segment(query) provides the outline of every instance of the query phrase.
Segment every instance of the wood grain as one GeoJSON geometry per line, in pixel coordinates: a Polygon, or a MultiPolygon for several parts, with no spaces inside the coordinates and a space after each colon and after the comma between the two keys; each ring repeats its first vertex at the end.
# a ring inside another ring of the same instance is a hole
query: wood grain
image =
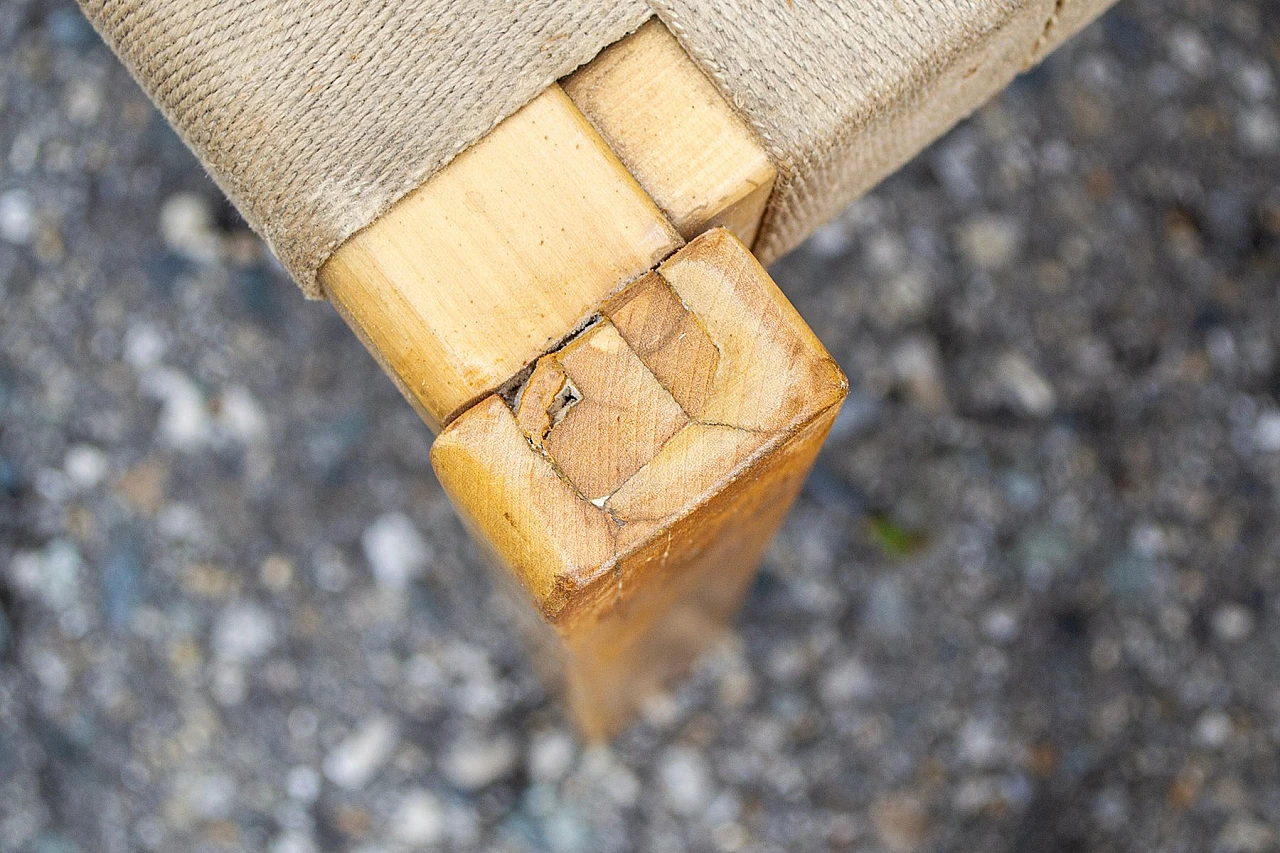
{"type": "Polygon", "coordinates": [[[602,321],[544,361],[556,359],[573,393],[570,402],[560,405],[555,422],[542,438],[529,437],[546,449],[578,491],[590,501],[604,500],[648,462],[667,441],[690,421],[688,415],[608,321],[602,321]],[[595,449],[593,453],[580,452],[585,446],[595,449]]]}
{"type": "Polygon", "coordinates": [[[596,59],[561,82],[568,94],[686,239],[717,225],[726,227],[748,246],[753,242],[774,183],[776,170],[751,130],[660,22],[654,19],[625,39],[603,51],[596,59]]]}
{"type": "Polygon", "coordinates": [[[318,277],[328,296],[429,424],[437,429],[463,408],[500,386],[578,326],[611,292],[650,269],[682,244],[679,235],[561,90],[554,85],[346,243],[323,266],[318,277]]]}
{"type": "Polygon", "coordinates": [[[695,315],[687,309],[661,275],[652,273],[623,292],[606,306],[605,313],[614,320],[629,345],[686,411],[701,412],[706,405],[719,364],[719,350],[695,315]]]}
{"type": "Polygon", "coordinates": [[[564,656],[570,696],[584,731],[603,736],[624,721],[643,697],[678,672],[723,629],[802,481],[847,389],[843,375],[749,252],[729,232],[718,228],[697,239],[605,305],[600,319],[564,347],[540,361],[512,406],[496,394],[457,418],[432,446],[432,461],[438,478],[474,531],[491,546],[555,630],[564,656]],[[682,405],[670,389],[691,377],[681,395],[682,405]],[[684,368],[670,355],[682,351],[684,368]]]}

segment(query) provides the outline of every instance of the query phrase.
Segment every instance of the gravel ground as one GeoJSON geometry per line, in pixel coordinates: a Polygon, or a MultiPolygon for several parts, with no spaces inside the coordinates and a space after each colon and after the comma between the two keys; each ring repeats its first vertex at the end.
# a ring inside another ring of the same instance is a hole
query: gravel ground
{"type": "Polygon", "coordinates": [[[304,302],[69,3],[9,0],[0,6],[0,834],[0,851],[449,850],[1266,851],[1280,846],[1280,521],[1280,9],[1275,0],[1128,0],[774,268],[775,275],[851,376],[852,396],[744,611],[741,634],[610,748],[583,749],[538,684],[427,464],[429,434],[328,307],[304,302]]]}

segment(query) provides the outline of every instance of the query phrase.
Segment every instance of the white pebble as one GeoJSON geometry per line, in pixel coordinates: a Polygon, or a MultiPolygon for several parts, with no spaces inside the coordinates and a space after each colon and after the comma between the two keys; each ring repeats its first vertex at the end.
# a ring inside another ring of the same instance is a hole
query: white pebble
{"type": "Polygon", "coordinates": [[[13,557],[9,565],[9,575],[14,586],[23,592],[37,597],[50,609],[60,611],[70,607],[75,601],[81,586],[79,579],[82,559],[74,543],[68,539],[52,539],[42,550],[20,552],[13,557]]]}
{"type": "Polygon", "coordinates": [[[439,843],[443,839],[445,831],[445,813],[438,800],[430,791],[423,789],[416,789],[406,793],[402,798],[396,811],[391,829],[392,835],[400,842],[417,847],[426,846],[439,843]]]}
{"type": "Polygon", "coordinates": [[[898,273],[888,275],[884,280],[881,290],[883,303],[892,322],[899,323],[922,316],[928,307],[931,296],[931,287],[928,279],[920,270],[910,268],[898,273]]]}
{"type": "Polygon", "coordinates": [[[831,223],[818,228],[805,243],[806,250],[817,257],[825,259],[837,257],[848,251],[852,241],[839,224],[831,223]]]}
{"type": "Polygon", "coordinates": [[[982,633],[990,641],[1001,644],[1007,644],[1016,639],[1018,632],[1018,620],[1016,615],[1007,608],[997,607],[989,611],[982,620],[982,633]]]}
{"type": "Polygon", "coordinates": [[[447,779],[457,787],[470,791],[479,790],[506,776],[514,770],[519,757],[517,745],[509,736],[501,735],[487,740],[470,737],[465,737],[454,744],[442,761],[441,768],[447,779]]]}
{"type": "Polygon", "coordinates": [[[179,371],[167,368],[155,368],[147,371],[143,380],[145,388],[150,395],[161,400],[163,404],[157,429],[162,439],[170,445],[180,450],[191,451],[205,444],[210,434],[210,420],[207,406],[203,394],[193,380],[179,371]]]}
{"type": "Polygon", "coordinates": [[[900,271],[908,259],[908,248],[905,241],[891,230],[886,229],[875,232],[866,239],[866,262],[875,272],[886,273],[900,271]]]}
{"type": "Polygon", "coordinates": [[[996,764],[1006,751],[1005,744],[998,734],[993,721],[984,719],[970,719],[962,728],[960,734],[960,751],[965,760],[977,767],[988,767],[996,764]]]}
{"type": "Polygon", "coordinates": [[[963,225],[959,234],[960,250],[971,265],[981,270],[994,270],[1008,267],[1016,258],[1023,240],[1022,232],[1017,222],[1008,217],[995,215],[981,215],[973,218],[963,225]]]}
{"type": "Polygon", "coordinates": [[[1208,711],[1199,718],[1196,727],[1196,736],[1199,742],[1206,747],[1215,748],[1220,747],[1225,744],[1232,731],[1232,725],[1228,716],[1220,711],[1208,711]]]}
{"type": "Polygon", "coordinates": [[[559,781],[569,771],[575,757],[576,750],[573,740],[562,732],[554,731],[540,734],[533,739],[529,747],[528,764],[530,776],[539,782],[552,783],[559,781]]]}
{"type": "Polygon", "coordinates": [[[589,781],[592,790],[599,790],[614,804],[623,808],[633,807],[640,793],[641,785],[635,774],[618,759],[610,748],[603,746],[594,746],[584,751],[578,775],[589,781]]]}
{"type": "Polygon", "coordinates": [[[206,541],[209,537],[209,531],[206,522],[206,517],[196,508],[184,502],[175,502],[167,505],[160,513],[156,520],[156,530],[165,538],[179,542],[196,543],[206,541]]]}
{"type": "Polygon", "coordinates": [[[42,594],[49,606],[55,609],[62,609],[69,606],[75,602],[79,588],[78,579],[83,560],[74,542],[66,538],[59,538],[51,541],[45,547],[42,557],[42,568],[44,575],[42,582],[42,594]]]}
{"type": "Polygon", "coordinates": [[[1051,414],[1056,404],[1056,396],[1052,387],[1032,366],[1021,354],[1009,352],[1001,356],[996,365],[997,376],[1002,386],[1012,402],[1028,414],[1035,416],[1046,416],[1051,414]]]}
{"type": "Polygon", "coordinates": [[[86,126],[92,124],[98,116],[103,100],[101,89],[97,84],[88,80],[75,80],[68,84],[65,103],[67,118],[74,124],[78,126],[86,126]]]}
{"type": "Polygon", "coordinates": [[[691,749],[680,747],[672,747],[664,754],[658,768],[658,775],[666,801],[673,812],[687,816],[697,815],[711,799],[712,785],[709,771],[703,757],[691,749]]]}
{"type": "Polygon", "coordinates": [[[1237,815],[1230,820],[1218,835],[1216,849],[1229,853],[1261,853],[1275,849],[1276,831],[1263,822],[1259,821],[1248,815],[1237,815]]]}
{"type": "Polygon", "coordinates": [[[194,802],[198,814],[206,820],[219,820],[226,819],[234,806],[236,793],[236,781],[226,774],[213,773],[198,777],[191,782],[194,802]]]}
{"type": "Polygon", "coordinates": [[[431,557],[430,546],[407,516],[397,512],[383,515],[376,519],[362,534],[361,541],[365,556],[376,580],[380,586],[393,591],[403,590],[411,580],[421,574],[431,557]]]}
{"type": "Polygon", "coordinates": [[[680,718],[682,710],[680,704],[670,692],[662,691],[650,695],[642,700],[640,708],[641,718],[650,726],[659,730],[666,730],[672,727],[680,718]]]}
{"type": "Polygon", "coordinates": [[[165,200],[160,211],[160,231],[167,247],[176,253],[197,261],[211,261],[217,258],[219,243],[218,237],[214,229],[213,212],[207,200],[202,196],[191,193],[178,193],[165,200]]]}
{"type": "Polygon", "coordinates": [[[64,458],[63,469],[68,480],[76,487],[83,490],[91,489],[100,483],[105,475],[107,466],[107,457],[101,450],[91,445],[79,444],[69,448],[64,458]]]}
{"type": "Polygon", "coordinates": [[[906,389],[912,401],[927,412],[939,412],[946,408],[948,399],[944,383],[940,358],[936,344],[932,339],[922,336],[912,336],[905,339],[891,354],[890,361],[894,373],[906,389]]]}
{"type": "Polygon", "coordinates": [[[1280,451],[1280,412],[1274,411],[1261,413],[1254,426],[1254,444],[1261,452],[1275,452],[1280,451]]]}
{"type": "Polygon", "coordinates": [[[1222,326],[1214,326],[1206,332],[1206,350],[1211,362],[1220,370],[1229,371],[1234,368],[1238,360],[1238,348],[1234,337],[1230,330],[1222,326]]]}
{"type": "Polygon", "coordinates": [[[1144,523],[1135,526],[1130,533],[1130,546],[1139,556],[1150,559],[1159,557],[1165,553],[1168,547],[1167,537],[1163,529],[1154,524],[1144,523]]]}
{"type": "Polygon", "coordinates": [[[996,785],[996,780],[989,776],[963,779],[952,795],[952,804],[959,811],[963,813],[972,814],[999,804],[999,796],[996,785]]]}
{"type": "Polygon", "coordinates": [[[1263,62],[1246,62],[1238,70],[1236,76],[1237,87],[1245,98],[1251,101],[1260,101],[1270,97],[1274,90],[1273,78],[1269,69],[1263,62]]]}
{"type": "Polygon", "coordinates": [[[1269,154],[1280,150],[1280,118],[1272,109],[1265,107],[1255,107],[1245,110],[1240,116],[1238,130],[1240,139],[1246,148],[1260,154],[1269,154]]]}
{"type": "Polygon", "coordinates": [[[213,647],[216,655],[229,661],[242,661],[262,657],[275,645],[277,637],[273,615],[260,605],[245,602],[230,605],[221,612],[214,628],[213,647]]]}
{"type": "Polygon", "coordinates": [[[167,347],[166,339],[160,331],[149,323],[140,322],[131,325],[125,333],[124,344],[124,360],[137,370],[145,370],[159,364],[167,347]]]}
{"type": "Polygon", "coordinates": [[[1203,76],[1208,72],[1213,55],[1212,51],[1202,35],[1195,29],[1189,26],[1181,26],[1176,28],[1170,40],[1170,54],[1174,62],[1185,71],[1194,76],[1203,76]]]}
{"type": "Polygon", "coordinates": [[[801,643],[791,642],[784,642],[779,644],[770,652],[766,661],[766,670],[772,679],[782,684],[793,683],[801,679],[805,675],[809,662],[807,651],[801,643]]]}
{"type": "Polygon", "coordinates": [[[267,435],[267,418],[261,406],[248,390],[239,386],[233,386],[222,394],[219,401],[218,423],[230,436],[243,443],[249,445],[261,443],[267,435]]]}
{"type": "Polygon", "coordinates": [[[62,693],[70,686],[72,678],[71,670],[67,663],[55,653],[46,649],[39,648],[30,653],[29,659],[26,663],[26,668],[35,675],[40,684],[51,692],[57,694],[62,693]]]}
{"type": "Polygon", "coordinates": [[[322,781],[320,775],[314,768],[304,765],[299,765],[290,770],[286,779],[286,789],[290,797],[301,802],[308,803],[315,801],[319,795],[322,781]]]}
{"type": "Polygon", "coordinates": [[[1222,639],[1229,642],[1240,642],[1252,634],[1255,626],[1255,620],[1253,614],[1244,606],[1237,604],[1227,604],[1217,609],[1213,616],[1212,623],[1215,633],[1222,639]]]}
{"type": "Polygon", "coordinates": [[[0,237],[11,244],[27,244],[34,238],[36,230],[36,220],[33,202],[29,193],[24,189],[18,188],[0,195],[0,237]]]}
{"type": "Polygon", "coordinates": [[[389,717],[379,716],[367,721],[329,752],[323,764],[324,774],[335,784],[347,790],[360,790],[372,779],[391,756],[400,738],[394,723],[389,717]]]}
{"type": "Polygon", "coordinates": [[[870,698],[875,692],[874,678],[868,669],[861,661],[852,658],[837,665],[823,676],[820,687],[821,696],[828,705],[837,706],[843,705],[851,701],[870,698]]]}

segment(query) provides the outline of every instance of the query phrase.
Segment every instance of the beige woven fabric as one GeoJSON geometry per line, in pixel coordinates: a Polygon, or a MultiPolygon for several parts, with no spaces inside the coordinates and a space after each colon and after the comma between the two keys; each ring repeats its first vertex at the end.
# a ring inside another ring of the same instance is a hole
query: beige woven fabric
{"type": "Polygon", "coordinates": [[[262,235],[307,294],[319,297],[315,272],[336,247],[546,87],[643,23],[652,13],[641,0],[81,0],[85,12],[256,231],[262,235]]]}
{"type": "MultiPolygon", "coordinates": [[[[309,296],[319,295],[314,273],[335,248],[551,83],[640,25],[651,13],[643,0],[81,0],[86,12],[251,224],[265,238],[309,296]]],[[[1110,4],[1111,0],[648,0],[687,50],[754,128],[779,168],[779,181],[755,248],[765,261],[776,258],[1005,85],[1008,80],[1110,4]]]]}
{"type": "Polygon", "coordinates": [[[754,128],[779,169],[779,180],[754,251],[767,263],[788,250],[1002,88],[1010,79],[1108,6],[1113,0],[795,0],[791,2],[737,2],[733,0],[650,0],[670,30],[754,128]]]}

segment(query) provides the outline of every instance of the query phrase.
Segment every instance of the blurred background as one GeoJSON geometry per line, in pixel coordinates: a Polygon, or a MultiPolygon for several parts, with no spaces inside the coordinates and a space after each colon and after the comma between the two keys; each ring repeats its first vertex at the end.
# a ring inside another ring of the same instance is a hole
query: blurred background
{"type": "Polygon", "coordinates": [[[522,658],[521,643],[428,467],[429,433],[326,304],[306,304],[68,0],[4,0],[0,19],[0,851],[626,851],[1268,851],[1280,846],[1280,15],[1276,0],[1127,0],[774,268],[772,272],[849,374],[853,389],[832,437],[749,598],[738,636],[609,748],[583,749],[522,658]]]}

